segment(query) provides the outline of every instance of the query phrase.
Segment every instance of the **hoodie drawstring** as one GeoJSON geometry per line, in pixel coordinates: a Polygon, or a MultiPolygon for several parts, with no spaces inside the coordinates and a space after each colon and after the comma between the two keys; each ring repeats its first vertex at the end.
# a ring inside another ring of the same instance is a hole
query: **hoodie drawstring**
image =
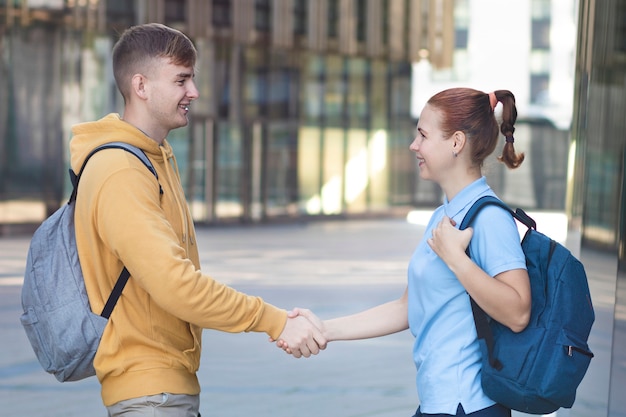
{"type": "Polygon", "coordinates": [[[181,219],[183,228],[182,242],[186,245],[187,252],[189,249],[189,244],[194,245],[193,239],[190,235],[189,231],[190,229],[189,224],[190,212],[186,208],[187,214],[186,216],[183,210],[183,206],[184,196],[181,195],[181,186],[175,186],[176,182],[172,178],[172,160],[174,166],[175,174],[179,184],[181,184],[180,179],[180,175],[177,163],[171,152],[171,151],[160,145],[161,152],[163,157],[166,162],[166,174],[168,183],[171,189],[174,190],[174,197],[176,201],[181,219]]]}

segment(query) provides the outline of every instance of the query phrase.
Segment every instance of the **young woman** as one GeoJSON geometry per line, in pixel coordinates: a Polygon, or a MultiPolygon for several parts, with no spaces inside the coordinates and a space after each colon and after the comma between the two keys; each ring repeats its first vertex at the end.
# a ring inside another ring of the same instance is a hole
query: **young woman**
{"type": "MultiPolygon", "coordinates": [[[[328,341],[361,339],[382,336],[410,328],[415,338],[413,356],[418,371],[416,381],[420,404],[415,416],[448,416],[501,417],[510,416],[511,411],[489,399],[481,390],[481,358],[468,293],[493,318],[517,332],[526,328],[530,313],[530,286],[519,236],[513,217],[499,207],[488,206],[479,213],[471,228],[461,231],[456,227],[474,202],[484,195],[495,195],[482,174],[483,161],[496,149],[500,130],[506,139],[500,160],[510,168],[518,168],[525,155],[515,153],[513,134],[517,113],[513,94],[506,90],[486,93],[466,88],[455,88],[440,92],[429,100],[420,116],[415,138],[410,147],[418,161],[421,178],[439,183],[445,195],[444,203],[434,211],[421,242],[416,249],[409,263],[407,288],[401,298],[354,315],[321,321],[308,310],[298,309],[291,313],[303,315],[317,323],[328,341]],[[503,106],[500,129],[493,112],[499,101],[503,106]],[[469,244],[471,258],[464,252],[469,244]]],[[[287,345],[279,342],[278,346],[290,351],[287,345]]]]}

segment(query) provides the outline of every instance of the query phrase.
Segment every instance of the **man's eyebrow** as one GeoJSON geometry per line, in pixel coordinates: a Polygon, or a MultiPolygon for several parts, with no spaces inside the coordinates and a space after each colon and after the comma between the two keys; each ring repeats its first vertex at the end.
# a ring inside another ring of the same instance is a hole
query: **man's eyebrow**
{"type": "Polygon", "coordinates": [[[182,78],[191,78],[195,77],[195,74],[193,73],[183,73],[185,72],[177,74],[177,77],[182,78]]]}

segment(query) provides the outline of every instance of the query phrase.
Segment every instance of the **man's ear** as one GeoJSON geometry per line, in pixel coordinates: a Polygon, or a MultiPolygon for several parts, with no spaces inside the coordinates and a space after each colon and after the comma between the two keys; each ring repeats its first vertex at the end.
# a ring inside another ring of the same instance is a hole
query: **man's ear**
{"type": "Polygon", "coordinates": [[[136,74],[132,77],[131,81],[132,93],[142,99],[147,98],[146,89],[145,77],[141,74],[136,74]]]}
{"type": "Polygon", "coordinates": [[[461,131],[457,131],[453,134],[452,138],[453,142],[453,152],[456,154],[460,154],[464,148],[466,144],[466,140],[467,140],[465,133],[461,131]]]}

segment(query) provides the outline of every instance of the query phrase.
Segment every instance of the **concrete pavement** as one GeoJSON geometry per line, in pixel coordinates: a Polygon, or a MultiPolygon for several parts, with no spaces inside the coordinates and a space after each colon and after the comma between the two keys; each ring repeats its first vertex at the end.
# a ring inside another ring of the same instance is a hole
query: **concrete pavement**
{"type": "MultiPolygon", "coordinates": [[[[399,297],[404,290],[408,260],[423,231],[423,226],[410,224],[403,220],[329,222],[295,225],[207,228],[197,230],[203,269],[217,279],[245,292],[261,296],[271,303],[287,309],[297,306],[310,308],[324,318],[351,313],[399,297]]],[[[201,412],[203,416],[236,417],[247,415],[281,417],[333,416],[338,417],[374,416],[411,416],[418,404],[414,383],[415,371],[411,356],[412,336],[407,332],[374,340],[334,343],[318,356],[307,359],[294,359],[270,344],[264,334],[229,334],[208,330],[204,332],[202,361],[199,373],[202,387],[201,412]]],[[[29,237],[0,238],[0,416],[37,415],[51,417],[106,416],[96,379],[61,384],[40,368],[19,322],[21,312],[20,291],[29,237]]]]}
{"type": "MultiPolygon", "coordinates": [[[[413,250],[423,235],[424,225],[431,212],[415,212],[405,219],[332,221],[304,224],[198,228],[198,242],[203,270],[215,278],[249,294],[259,295],[271,303],[287,309],[297,306],[310,308],[323,319],[351,313],[400,297],[406,285],[406,268],[413,250]]],[[[204,417],[237,417],[248,415],[259,417],[381,417],[412,416],[418,403],[414,380],[415,370],[411,356],[412,336],[407,332],[371,340],[331,343],[327,350],[310,359],[293,359],[279,350],[262,334],[230,334],[206,330],[204,334],[202,363],[198,374],[201,382],[201,412],[204,417]]],[[[19,322],[21,312],[20,291],[29,239],[28,237],[0,237],[0,416],[37,415],[49,417],[105,417],[107,412],[101,403],[97,379],[60,384],[40,368],[19,322]]],[[[605,377],[593,375],[604,366],[601,357],[610,358],[610,346],[600,345],[606,338],[601,331],[594,341],[596,359],[589,374],[593,378],[580,388],[593,391],[605,377]]],[[[556,213],[533,215],[538,224],[550,227],[545,233],[562,242],[566,237],[564,215],[556,213]]],[[[601,404],[588,404],[582,397],[579,406],[590,412],[579,415],[599,415],[601,404]]],[[[569,417],[569,410],[559,410],[558,417],[569,417]]],[[[597,330],[605,319],[598,317],[597,330]]]]}

